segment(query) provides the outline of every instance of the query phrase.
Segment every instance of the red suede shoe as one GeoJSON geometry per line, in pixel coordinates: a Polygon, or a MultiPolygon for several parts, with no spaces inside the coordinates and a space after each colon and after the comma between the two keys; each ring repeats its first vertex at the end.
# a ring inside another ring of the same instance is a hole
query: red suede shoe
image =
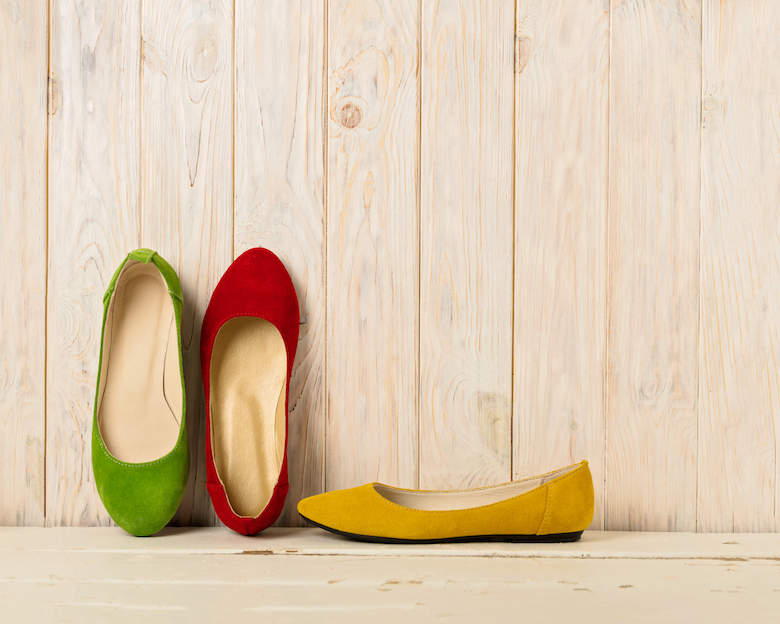
{"type": "Polygon", "coordinates": [[[255,248],[245,252],[229,267],[214,290],[204,318],[201,334],[201,359],[207,419],[206,430],[207,488],[217,514],[224,524],[241,534],[252,535],[270,526],[281,513],[288,489],[286,449],[289,383],[298,340],[299,312],[297,297],[289,275],[278,257],[267,249],[255,248]]]}

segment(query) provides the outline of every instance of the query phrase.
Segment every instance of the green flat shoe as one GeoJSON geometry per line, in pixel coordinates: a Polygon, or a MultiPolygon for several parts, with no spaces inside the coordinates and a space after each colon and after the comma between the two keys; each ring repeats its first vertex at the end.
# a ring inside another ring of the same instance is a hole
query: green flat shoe
{"type": "Polygon", "coordinates": [[[469,490],[447,491],[406,490],[373,483],[350,489],[329,492],[301,500],[298,505],[299,514],[307,521],[326,530],[354,539],[371,542],[416,544],[483,541],[530,542],[557,542],[576,541],[591,522],[594,514],[594,494],[591,474],[586,461],[550,473],[500,485],[469,490]]]}
{"type": "Polygon", "coordinates": [[[187,483],[189,468],[189,450],[185,420],[185,395],[181,349],[182,294],[178,277],[170,265],[153,250],[139,249],[130,253],[117,269],[104,296],[104,311],[92,438],[92,465],[97,489],[108,513],[120,527],[137,536],[148,536],[162,529],[172,518],[179,506],[187,483]]]}

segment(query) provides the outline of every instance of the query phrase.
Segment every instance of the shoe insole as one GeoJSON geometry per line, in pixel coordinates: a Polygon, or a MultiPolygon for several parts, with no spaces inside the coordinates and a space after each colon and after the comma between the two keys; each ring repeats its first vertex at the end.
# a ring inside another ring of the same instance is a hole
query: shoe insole
{"type": "Polygon", "coordinates": [[[102,398],[98,414],[99,428],[105,444],[110,453],[119,460],[132,463],[148,462],[161,458],[173,449],[179,436],[182,407],[182,394],[175,312],[164,278],[153,264],[135,263],[126,267],[119,276],[107,317],[104,344],[102,398]]]}
{"type": "Polygon", "coordinates": [[[530,491],[560,476],[579,468],[581,464],[576,464],[548,474],[496,486],[466,490],[444,491],[417,491],[403,490],[380,484],[374,485],[375,490],[383,497],[392,502],[411,509],[431,511],[443,511],[460,510],[487,505],[506,500],[530,491]]]}
{"type": "Polygon", "coordinates": [[[238,317],[230,320],[221,327],[215,339],[210,366],[210,406],[214,459],[217,472],[233,511],[239,516],[254,518],[261,513],[269,501],[279,477],[284,453],[286,426],[286,395],[287,357],[283,339],[277,328],[266,320],[253,317],[238,317]]]}

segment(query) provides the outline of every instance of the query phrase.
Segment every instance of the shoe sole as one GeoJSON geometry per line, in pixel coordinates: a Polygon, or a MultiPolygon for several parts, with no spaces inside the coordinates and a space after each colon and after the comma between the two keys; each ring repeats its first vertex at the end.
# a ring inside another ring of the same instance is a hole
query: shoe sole
{"type": "Polygon", "coordinates": [[[306,522],[335,534],[350,538],[358,541],[374,543],[395,544],[428,544],[451,543],[484,542],[538,543],[552,543],[573,542],[579,540],[584,531],[543,535],[483,535],[419,540],[371,536],[340,531],[323,525],[301,516],[306,522]]]}

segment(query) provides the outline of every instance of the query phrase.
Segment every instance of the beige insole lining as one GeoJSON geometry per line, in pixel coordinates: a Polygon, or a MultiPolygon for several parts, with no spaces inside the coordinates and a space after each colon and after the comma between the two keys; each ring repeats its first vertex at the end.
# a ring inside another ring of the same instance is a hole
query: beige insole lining
{"type": "Polygon", "coordinates": [[[98,424],[104,443],[111,454],[123,462],[138,463],[156,460],[170,452],[178,441],[182,410],[182,392],[175,312],[166,282],[156,266],[129,260],[118,278],[106,318],[99,397],[98,424]]]}
{"type": "Polygon", "coordinates": [[[284,453],[286,426],[286,406],[287,356],[283,339],[277,328],[266,320],[253,317],[238,317],[230,320],[221,327],[215,339],[210,366],[210,406],[214,459],[218,476],[225,489],[230,507],[239,516],[253,518],[261,513],[269,501],[279,477],[284,453]]]}
{"type": "Polygon", "coordinates": [[[579,463],[549,474],[501,485],[478,489],[451,491],[406,491],[379,484],[374,485],[375,490],[383,497],[392,502],[411,509],[433,511],[460,510],[487,505],[503,501],[530,491],[556,478],[564,475],[580,467],[579,463]]]}

